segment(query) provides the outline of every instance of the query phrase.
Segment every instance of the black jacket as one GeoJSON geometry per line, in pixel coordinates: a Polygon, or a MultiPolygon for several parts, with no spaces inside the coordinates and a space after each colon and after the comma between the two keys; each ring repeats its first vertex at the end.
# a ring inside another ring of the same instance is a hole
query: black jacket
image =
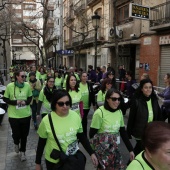
{"type": "MultiPolygon", "coordinates": [[[[137,98],[137,96],[133,101],[132,99],[132,103],[130,109],[129,117],[127,126],[127,130],[129,138],[131,137],[131,135],[137,138],[141,139],[143,134],[144,129],[146,125],[148,122],[148,114],[147,100],[144,96],[140,96],[140,97],[137,98]]],[[[160,108],[158,102],[157,98],[154,96],[152,96],[151,99],[152,106],[153,112],[153,121],[160,121],[162,120],[162,116],[160,108]]]]}

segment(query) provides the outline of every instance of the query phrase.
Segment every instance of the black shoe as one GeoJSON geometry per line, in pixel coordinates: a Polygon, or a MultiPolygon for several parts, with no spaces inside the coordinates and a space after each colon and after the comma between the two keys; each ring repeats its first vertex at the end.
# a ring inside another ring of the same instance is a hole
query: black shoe
{"type": "Polygon", "coordinates": [[[35,122],[34,125],[35,130],[39,129],[38,128],[37,124],[35,122]]]}

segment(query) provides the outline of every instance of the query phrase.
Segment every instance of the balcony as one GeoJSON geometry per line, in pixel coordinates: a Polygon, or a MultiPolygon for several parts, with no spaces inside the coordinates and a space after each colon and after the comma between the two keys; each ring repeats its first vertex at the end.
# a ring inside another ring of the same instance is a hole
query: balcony
{"type": "Polygon", "coordinates": [[[151,8],[150,13],[150,30],[157,31],[162,30],[169,29],[170,25],[170,1],[167,2],[162,4],[161,4],[151,8]]]}
{"type": "Polygon", "coordinates": [[[87,0],[87,5],[89,6],[93,6],[100,2],[102,0],[87,0]]]}
{"type": "MultiPolygon", "coordinates": [[[[72,46],[76,46],[84,44],[87,44],[94,43],[95,39],[95,31],[94,29],[89,31],[88,31],[87,35],[85,32],[84,35],[86,35],[85,39],[83,41],[83,37],[82,35],[78,35],[74,37],[73,38],[72,42],[72,46]]],[[[97,37],[97,41],[100,42],[104,41],[105,39],[103,33],[102,35],[100,30],[101,29],[99,29],[97,37]]]]}
{"type": "Polygon", "coordinates": [[[85,2],[82,0],[79,1],[79,2],[75,4],[74,9],[76,14],[78,14],[80,12],[84,11],[86,9],[85,2]]]}
{"type": "Polygon", "coordinates": [[[47,8],[49,11],[53,11],[55,8],[55,2],[49,2],[47,6],[47,8]]]}

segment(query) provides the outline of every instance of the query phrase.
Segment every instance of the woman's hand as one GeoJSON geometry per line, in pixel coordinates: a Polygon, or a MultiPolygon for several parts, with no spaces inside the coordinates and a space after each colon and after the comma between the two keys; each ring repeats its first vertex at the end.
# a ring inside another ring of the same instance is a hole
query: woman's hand
{"type": "Polygon", "coordinates": [[[98,165],[98,160],[95,154],[93,154],[91,155],[91,159],[92,161],[94,166],[97,167],[98,165]]]}
{"type": "Polygon", "coordinates": [[[135,156],[133,151],[131,151],[130,154],[130,161],[134,160],[135,156]]]}
{"type": "Polygon", "coordinates": [[[36,164],[36,166],[35,170],[41,170],[41,164],[36,164]]]}

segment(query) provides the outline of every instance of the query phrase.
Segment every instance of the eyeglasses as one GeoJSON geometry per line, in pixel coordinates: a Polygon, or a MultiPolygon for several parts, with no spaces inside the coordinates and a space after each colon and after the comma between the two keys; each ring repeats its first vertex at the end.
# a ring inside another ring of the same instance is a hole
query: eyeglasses
{"type": "Polygon", "coordinates": [[[58,102],[56,103],[60,106],[58,107],[63,107],[64,105],[69,106],[70,106],[70,102],[68,101],[64,102],[58,102]]]}
{"type": "Polygon", "coordinates": [[[54,83],[54,81],[53,81],[49,81],[47,82],[54,83]]]}
{"type": "Polygon", "coordinates": [[[22,75],[21,74],[21,78],[26,78],[28,76],[22,75]]]}
{"type": "Polygon", "coordinates": [[[121,101],[121,98],[111,97],[109,98],[113,101],[118,101],[116,100],[121,101]]]}

